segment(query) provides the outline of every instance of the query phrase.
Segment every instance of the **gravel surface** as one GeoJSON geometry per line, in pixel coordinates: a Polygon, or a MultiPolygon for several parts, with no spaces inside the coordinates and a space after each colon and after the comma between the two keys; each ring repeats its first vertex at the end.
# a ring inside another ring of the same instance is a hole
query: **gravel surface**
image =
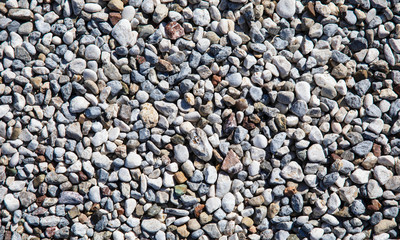
{"type": "Polygon", "coordinates": [[[63,0],[7,0],[0,3],[0,239],[14,240],[61,239],[129,239],[174,240],[178,239],[265,240],[303,239],[320,240],[399,239],[400,165],[400,3],[396,0],[328,0],[320,1],[278,0],[63,0]]]}

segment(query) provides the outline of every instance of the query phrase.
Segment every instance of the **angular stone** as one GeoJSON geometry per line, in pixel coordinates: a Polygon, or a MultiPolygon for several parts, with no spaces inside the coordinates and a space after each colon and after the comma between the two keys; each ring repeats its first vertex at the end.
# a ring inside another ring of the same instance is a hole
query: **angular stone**
{"type": "Polygon", "coordinates": [[[60,205],[61,204],[69,204],[73,205],[82,204],[83,202],[83,195],[82,197],[79,193],[70,191],[63,191],[65,192],[61,192],[59,200],[60,205]]]}
{"type": "Polygon", "coordinates": [[[134,45],[136,41],[133,34],[131,27],[131,23],[126,19],[121,19],[113,28],[111,34],[118,43],[122,46],[132,46],[134,45]]]}
{"type": "Polygon", "coordinates": [[[159,117],[158,113],[151,103],[144,103],[142,106],[142,108],[139,114],[140,117],[145,124],[145,127],[148,128],[152,128],[156,126],[158,122],[159,117]]]}
{"type": "Polygon", "coordinates": [[[221,169],[231,174],[235,174],[239,172],[243,169],[243,165],[240,161],[240,159],[236,153],[232,150],[229,150],[222,164],[221,169]]]}
{"type": "Polygon", "coordinates": [[[169,39],[170,38],[171,40],[175,40],[185,35],[184,29],[183,28],[179,23],[175,22],[169,22],[165,27],[165,31],[169,39]]]}

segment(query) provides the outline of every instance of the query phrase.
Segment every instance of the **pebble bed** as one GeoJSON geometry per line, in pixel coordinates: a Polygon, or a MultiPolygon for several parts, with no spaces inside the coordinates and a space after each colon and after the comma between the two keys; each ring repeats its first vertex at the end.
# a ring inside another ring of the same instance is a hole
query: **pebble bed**
{"type": "Polygon", "coordinates": [[[398,0],[326,0],[320,1],[278,0],[95,0],[7,0],[0,3],[0,239],[24,240],[51,239],[129,239],[175,240],[179,239],[264,240],[304,239],[319,240],[399,239],[400,156],[400,4],[398,0]]]}

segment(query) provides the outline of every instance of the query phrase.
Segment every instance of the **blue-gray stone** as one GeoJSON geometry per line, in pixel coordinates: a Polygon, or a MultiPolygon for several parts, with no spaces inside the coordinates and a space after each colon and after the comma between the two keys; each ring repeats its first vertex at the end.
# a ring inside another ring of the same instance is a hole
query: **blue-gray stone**
{"type": "Polygon", "coordinates": [[[330,187],[331,186],[336,182],[340,175],[338,172],[334,172],[326,175],[325,176],[323,180],[323,184],[327,187],[330,187]]]}
{"type": "Polygon", "coordinates": [[[281,133],[276,134],[270,143],[270,149],[271,153],[275,154],[278,150],[282,146],[284,141],[286,138],[287,134],[285,132],[281,132],[281,133]]]}
{"type": "Polygon", "coordinates": [[[382,113],[379,107],[374,104],[370,105],[366,110],[366,114],[371,117],[380,118],[381,118],[382,114],[382,113]]]}
{"type": "Polygon", "coordinates": [[[176,81],[179,81],[187,77],[191,72],[192,71],[190,65],[189,67],[189,63],[185,62],[180,65],[180,73],[179,71],[177,78],[176,76],[176,81]]]}
{"type": "Polygon", "coordinates": [[[187,79],[183,80],[179,85],[181,94],[182,93],[186,93],[188,92],[193,88],[194,84],[191,80],[187,79]]]}
{"type": "Polygon", "coordinates": [[[201,54],[193,50],[189,58],[189,64],[191,68],[197,68],[199,66],[201,58],[201,54]]]}
{"type": "Polygon", "coordinates": [[[297,193],[293,195],[291,199],[291,205],[293,209],[295,212],[300,213],[302,211],[304,202],[303,199],[302,195],[299,193],[297,193]]]}
{"type": "Polygon", "coordinates": [[[373,142],[371,141],[363,141],[352,148],[353,152],[360,156],[364,156],[368,154],[371,150],[373,146],[373,142]]]}
{"type": "Polygon", "coordinates": [[[131,74],[131,78],[132,82],[137,83],[141,83],[145,81],[147,79],[136,70],[132,70],[131,74]]]}
{"type": "Polygon", "coordinates": [[[66,101],[71,97],[72,91],[72,83],[69,82],[67,83],[61,87],[61,94],[64,101],[66,101]]]}
{"type": "Polygon", "coordinates": [[[215,60],[218,62],[220,62],[226,59],[232,52],[232,48],[227,46],[224,47],[218,44],[214,44],[210,46],[210,51],[209,49],[210,54],[214,56],[215,60]]]}
{"type": "Polygon", "coordinates": [[[383,218],[383,214],[380,212],[374,212],[371,216],[370,220],[369,220],[371,224],[371,225],[375,225],[379,223],[383,218]]]}
{"type": "Polygon", "coordinates": [[[238,126],[235,131],[234,134],[234,143],[236,143],[237,144],[242,142],[245,138],[248,133],[248,130],[242,127],[243,126],[238,126]]]}
{"type": "Polygon", "coordinates": [[[284,240],[288,239],[289,235],[290,235],[288,231],[282,230],[281,230],[277,232],[276,231],[275,238],[273,239],[278,240],[284,240]]]}
{"type": "Polygon", "coordinates": [[[99,232],[103,230],[104,230],[108,223],[108,219],[106,215],[103,215],[100,220],[96,223],[94,228],[96,232],[97,231],[99,232]]]}
{"type": "Polygon", "coordinates": [[[338,30],[338,25],[336,24],[330,23],[332,24],[326,24],[323,29],[324,34],[328,36],[329,37],[331,37],[335,35],[338,30]]]}
{"type": "Polygon", "coordinates": [[[301,117],[305,115],[308,111],[308,107],[306,102],[303,100],[297,100],[294,104],[293,102],[291,109],[290,109],[296,116],[301,117]]]}
{"type": "Polygon", "coordinates": [[[362,50],[368,48],[368,42],[365,38],[361,37],[359,37],[350,42],[349,48],[354,52],[357,52],[362,50]]]}
{"type": "Polygon", "coordinates": [[[249,35],[252,41],[252,42],[261,43],[265,40],[265,39],[259,28],[253,26],[250,30],[249,35]]]}
{"type": "Polygon", "coordinates": [[[388,207],[384,209],[383,213],[384,217],[389,219],[396,218],[399,212],[399,210],[398,206],[391,206],[393,207],[388,207]]]}
{"type": "Polygon", "coordinates": [[[165,94],[165,99],[170,102],[174,102],[179,99],[180,95],[177,91],[170,91],[165,94]]]}
{"type": "Polygon", "coordinates": [[[365,79],[360,81],[355,84],[355,89],[358,95],[360,96],[364,96],[367,92],[371,86],[371,81],[369,79],[365,79]]]}
{"type": "Polygon", "coordinates": [[[273,45],[277,50],[282,50],[286,48],[289,44],[289,42],[278,37],[277,36],[274,40],[273,45]]]}
{"type": "Polygon", "coordinates": [[[348,10],[347,12],[346,10],[345,20],[351,25],[355,25],[357,21],[357,18],[354,12],[355,11],[348,10]]]}
{"type": "Polygon", "coordinates": [[[263,92],[261,88],[259,87],[252,86],[249,91],[250,95],[251,98],[256,102],[260,101],[262,98],[263,92]]]}
{"type": "Polygon", "coordinates": [[[391,106],[389,112],[390,117],[395,118],[398,114],[398,113],[400,110],[400,99],[396,99],[395,101],[391,103],[391,106]]]}
{"type": "Polygon", "coordinates": [[[107,86],[108,86],[112,89],[111,90],[110,94],[112,97],[117,95],[122,89],[123,87],[122,88],[122,83],[120,81],[114,80],[109,82],[108,81],[107,86]]]}
{"type": "Polygon", "coordinates": [[[360,96],[358,96],[350,92],[347,92],[346,97],[345,95],[345,100],[347,104],[350,108],[356,109],[360,109],[362,104],[362,102],[360,96]]]}
{"type": "Polygon", "coordinates": [[[353,202],[350,206],[350,209],[353,214],[357,216],[358,216],[364,213],[365,211],[365,207],[361,200],[358,200],[358,199],[354,201],[353,202]]]}
{"type": "Polygon", "coordinates": [[[158,62],[158,58],[157,54],[150,50],[146,49],[145,48],[144,53],[146,60],[147,61],[151,64],[156,64],[158,62]]]}
{"type": "Polygon", "coordinates": [[[165,96],[164,95],[159,89],[156,89],[150,93],[150,98],[156,101],[160,101],[160,100],[164,99],[165,96]]]}

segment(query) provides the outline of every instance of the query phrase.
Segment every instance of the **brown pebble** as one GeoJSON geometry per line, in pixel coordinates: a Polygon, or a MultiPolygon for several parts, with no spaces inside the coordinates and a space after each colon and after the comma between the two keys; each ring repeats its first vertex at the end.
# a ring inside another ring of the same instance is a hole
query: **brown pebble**
{"type": "Polygon", "coordinates": [[[194,214],[196,218],[199,218],[200,214],[202,213],[205,206],[204,204],[201,204],[197,205],[194,209],[194,214]]]}
{"type": "Polygon", "coordinates": [[[314,7],[314,2],[310,2],[312,1],[308,2],[307,7],[308,10],[315,18],[316,14],[314,7]]]}
{"type": "Polygon", "coordinates": [[[116,25],[121,19],[122,17],[120,13],[118,12],[110,12],[109,14],[109,18],[112,25],[116,25]]]}
{"type": "Polygon", "coordinates": [[[381,155],[381,145],[377,144],[374,143],[373,146],[372,150],[374,155],[377,157],[380,157],[381,155]]]}
{"type": "Polygon", "coordinates": [[[89,222],[89,219],[85,214],[81,213],[78,218],[79,222],[84,223],[82,224],[87,223],[89,222]]]}
{"type": "Polygon", "coordinates": [[[230,150],[229,150],[222,164],[221,169],[226,172],[228,173],[235,174],[239,172],[243,169],[243,165],[241,162],[239,157],[234,151],[230,150]]]}
{"type": "Polygon", "coordinates": [[[183,172],[179,171],[180,172],[176,172],[174,175],[175,180],[179,183],[179,184],[184,183],[188,180],[187,179],[183,172]]]}
{"type": "Polygon", "coordinates": [[[374,199],[375,200],[372,200],[370,205],[367,206],[367,210],[368,209],[372,211],[379,211],[382,205],[381,204],[378,200],[374,199]]]}
{"type": "Polygon", "coordinates": [[[297,188],[293,186],[292,186],[285,188],[284,193],[286,196],[291,196],[297,193],[297,188]]]}
{"type": "Polygon", "coordinates": [[[162,59],[158,59],[160,60],[156,63],[155,67],[157,68],[155,69],[161,72],[170,72],[174,70],[174,68],[172,64],[166,60],[162,59]]]}
{"type": "Polygon", "coordinates": [[[218,85],[221,81],[221,76],[215,75],[213,75],[212,78],[212,83],[214,86],[214,87],[218,85]]]}

